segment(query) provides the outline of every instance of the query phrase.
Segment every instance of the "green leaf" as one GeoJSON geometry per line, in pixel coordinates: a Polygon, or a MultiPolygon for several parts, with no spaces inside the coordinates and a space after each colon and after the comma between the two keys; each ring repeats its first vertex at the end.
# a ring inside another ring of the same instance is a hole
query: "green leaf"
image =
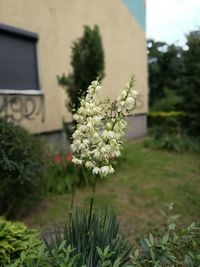
{"type": "Polygon", "coordinates": [[[184,265],[188,267],[194,267],[193,262],[190,256],[188,255],[186,255],[184,261],[184,265]]]}
{"type": "Polygon", "coordinates": [[[105,246],[107,247],[105,248],[103,253],[104,255],[104,257],[108,254],[109,250],[109,246],[105,246]]]}
{"type": "Polygon", "coordinates": [[[66,240],[64,240],[60,245],[58,249],[59,252],[62,251],[65,246],[66,242],[66,240]]]}
{"type": "Polygon", "coordinates": [[[18,259],[11,265],[8,266],[10,267],[18,267],[20,262],[20,259],[18,259]]]}
{"type": "Polygon", "coordinates": [[[176,223],[173,223],[169,225],[168,228],[170,230],[174,230],[176,225],[174,224],[176,223]]]}
{"type": "Polygon", "coordinates": [[[173,240],[175,242],[178,240],[178,236],[175,234],[174,233],[173,240]]]}
{"type": "Polygon", "coordinates": [[[148,239],[147,238],[143,238],[142,240],[141,238],[141,243],[144,250],[145,251],[149,251],[149,250],[151,246],[151,245],[148,239]]]}
{"type": "Polygon", "coordinates": [[[163,236],[162,240],[162,244],[166,244],[167,243],[169,238],[169,234],[167,232],[167,234],[163,236]]]}
{"type": "Polygon", "coordinates": [[[99,256],[102,262],[104,259],[104,254],[102,250],[100,250],[102,249],[97,246],[97,251],[99,256]]]}
{"type": "Polygon", "coordinates": [[[149,236],[149,240],[152,245],[154,245],[154,238],[152,234],[150,232],[149,236]]]}
{"type": "Polygon", "coordinates": [[[151,250],[150,252],[153,263],[155,263],[155,255],[152,249],[151,250]]]}
{"type": "Polygon", "coordinates": [[[111,261],[109,260],[105,260],[104,262],[103,260],[102,267],[110,267],[111,265],[111,261]]]}
{"type": "Polygon", "coordinates": [[[20,256],[22,262],[24,262],[24,261],[26,257],[25,251],[22,251],[21,255],[20,256]]]}
{"type": "Polygon", "coordinates": [[[197,224],[193,223],[188,226],[188,231],[191,231],[195,229],[196,225],[197,224]]]}
{"type": "Polygon", "coordinates": [[[114,263],[113,266],[114,267],[119,267],[121,262],[121,258],[117,258],[114,263]]]}

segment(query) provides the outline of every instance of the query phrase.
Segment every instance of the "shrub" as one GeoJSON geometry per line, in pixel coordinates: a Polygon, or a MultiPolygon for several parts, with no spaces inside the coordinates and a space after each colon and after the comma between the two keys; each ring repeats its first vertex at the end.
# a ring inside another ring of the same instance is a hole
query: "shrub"
{"type": "MultiPolygon", "coordinates": [[[[200,266],[200,227],[194,223],[184,228],[177,228],[176,223],[179,216],[177,215],[173,215],[169,214],[165,216],[166,220],[163,232],[159,231],[161,235],[155,236],[151,234],[147,237],[141,239],[135,250],[134,255],[132,261],[132,266],[149,267],[156,267],[166,266],[173,267],[171,266],[181,267],[186,266],[184,267],[200,266]]],[[[171,205],[170,210],[173,209],[171,205]]]]}
{"type": "Polygon", "coordinates": [[[44,244],[41,245],[36,248],[34,254],[28,254],[22,252],[19,258],[14,261],[12,265],[9,265],[9,267],[55,267],[59,266],[68,267],[78,267],[77,262],[78,255],[72,255],[73,249],[69,246],[66,248],[64,248],[65,242],[63,242],[58,249],[55,249],[51,251],[51,256],[49,253],[46,248],[44,244]],[[52,257],[56,260],[53,262],[51,261],[52,257]]]}
{"type": "Polygon", "coordinates": [[[74,185],[75,185],[77,178],[76,174],[77,172],[75,167],[72,163],[71,160],[71,156],[59,153],[54,156],[52,156],[48,169],[47,174],[48,178],[47,187],[47,192],[50,193],[58,193],[71,192],[74,185]]]}
{"type": "Polygon", "coordinates": [[[184,113],[175,111],[170,111],[172,112],[150,112],[148,115],[148,126],[151,128],[155,129],[159,130],[158,129],[164,133],[164,132],[171,133],[175,133],[180,132],[181,126],[181,122],[182,118],[186,116],[184,113]]]}
{"type": "Polygon", "coordinates": [[[75,166],[72,162],[72,155],[70,154],[59,153],[52,157],[52,158],[48,168],[47,174],[48,178],[47,183],[47,192],[50,193],[56,194],[61,193],[70,192],[74,191],[76,186],[82,186],[89,185],[91,182],[91,173],[88,171],[82,166],[75,166]]]}
{"type": "Polygon", "coordinates": [[[144,142],[145,146],[150,147],[162,149],[170,151],[178,152],[178,153],[186,151],[193,152],[200,152],[200,141],[196,138],[192,138],[187,135],[185,129],[183,129],[182,122],[187,116],[181,112],[151,112],[148,116],[148,124],[150,127],[150,138],[144,142]]]}
{"type": "Polygon", "coordinates": [[[38,237],[38,233],[34,230],[28,230],[25,225],[21,223],[8,221],[3,218],[0,218],[0,266],[4,266],[7,264],[9,264],[19,257],[20,257],[21,253],[23,254],[26,253],[30,255],[35,253],[35,248],[41,244],[41,242],[38,237]]]}
{"type": "Polygon", "coordinates": [[[200,66],[199,62],[200,54],[200,29],[199,27],[195,30],[186,35],[186,44],[188,47],[187,51],[183,50],[181,58],[183,63],[183,67],[181,75],[179,76],[180,82],[180,94],[183,100],[178,107],[188,115],[189,119],[183,120],[184,126],[187,130],[188,135],[192,136],[199,137],[200,129],[200,117],[199,115],[200,99],[199,95],[200,91],[200,79],[199,75],[200,71],[200,66]]]}
{"type": "MultiPolygon", "coordinates": [[[[99,266],[104,267],[118,267],[122,266],[122,262],[120,257],[116,258],[116,259],[113,264],[112,261],[112,257],[114,253],[115,255],[115,252],[110,250],[110,247],[108,246],[103,250],[101,250],[98,246],[97,248],[98,254],[100,258],[99,266]]],[[[127,265],[126,265],[127,267],[129,266],[127,265]]]]}
{"type": "Polygon", "coordinates": [[[67,105],[68,109],[72,112],[76,111],[80,105],[80,98],[85,96],[88,86],[92,81],[98,77],[101,79],[104,77],[104,54],[102,42],[99,28],[96,24],[93,29],[88,26],[85,26],[83,36],[73,43],[72,48],[71,65],[74,71],[67,76],[63,74],[57,77],[59,85],[63,87],[69,97],[69,101],[67,105]]]}
{"type": "Polygon", "coordinates": [[[200,140],[185,136],[181,136],[180,134],[170,134],[160,135],[160,137],[157,131],[155,135],[154,134],[148,139],[144,141],[144,146],[158,149],[161,149],[178,153],[187,152],[193,152],[198,153],[200,150],[200,140]]]}
{"type": "MultiPolygon", "coordinates": [[[[68,97],[68,101],[66,105],[69,111],[72,113],[76,112],[80,105],[80,99],[86,96],[88,86],[92,81],[98,77],[101,79],[105,76],[104,71],[104,53],[101,36],[98,25],[95,25],[94,28],[87,26],[84,27],[84,32],[82,36],[77,40],[73,42],[71,59],[72,73],[70,73],[66,76],[64,73],[60,76],[57,76],[58,83],[65,91],[68,97]]],[[[64,129],[69,142],[71,143],[71,138],[74,130],[73,127],[75,124],[74,120],[71,125],[68,123],[64,123],[64,129]]]]}
{"type": "MultiPolygon", "coordinates": [[[[47,246],[49,250],[50,255],[52,255],[52,262],[57,262],[52,252],[53,251],[58,249],[65,240],[65,242],[63,246],[66,250],[69,244],[73,250],[72,255],[79,255],[77,259],[77,266],[81,266],[84,265],[89,267],[100,266],[100,262],[103,261],[103,257],[102,253],[105,252],[104,256],[109,257],[109,261],[112,265],[120,257],[120,266],[124,266],[129,259],[130,247],[127,242],[121,239],[118,233],[118,224],[116,220],[116,216],[111,211],[107,211],[102,215],[99,213],[94,213],[88,214],[87,210],[74,210],[72,213],[71,221],[65,224],[64,229],[56,229],[54,233],[45,241],[47,246]],[[113,253],[107,255],[109,250],[113,253]],[[109,248],[105,249],[109,246],[109,248]]],[[[113,266],[111,265],[102,265],[105,266],[113,266]]]]}
{"type": "MultiPolygon", "coordinates": [[[[56,249],[53,249],[50,255],[45,246],[43,245],[38,246],[35,250],[36,254],[27,254],[23,252],[21,253],[19,258],[15,260],[13,264],[7,266],[12,267],[53,267],[57,266],[70,267],[86,267],[86,265],[81,265],[83,266],[78,265],[78,262],[79,254],[73,254],[73,250],[70,245],[66,248],[65,247],[66,241],[63,241],[60,246],[56,249]],[[52,261],[52,256],[54,259],[54,261],[52,261]]],[[[112,265],[111,259],[114,252],[110,250],[109,246],[108,246],[103,250],[101,250],[98,246],[97,248],[98,254],[100,259],[97,266],[95,267],[118,267],[122,266],[121,263],[121,258],[119,257],[115,260],[113,264],[112,265]]]]}
{"type": "Polygon", "coordinates": [[[29,134],[26,130],[19,126],[18,126],[11,122],[7,122],[1,119],[0,122],[0,204],[0,213],[8,217],[19,217],[40,197],[43,192],[44,186],[44,164],[43,155],[44,155],[42,143],[35,137],[29,134]]]}

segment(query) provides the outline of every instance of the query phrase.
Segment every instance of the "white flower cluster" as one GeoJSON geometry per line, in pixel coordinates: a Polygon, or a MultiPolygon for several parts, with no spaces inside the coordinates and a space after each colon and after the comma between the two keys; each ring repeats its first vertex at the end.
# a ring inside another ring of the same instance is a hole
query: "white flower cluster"
{"type": "Polygon", "coordinates": [[[72,160],[76,165],[85,164],[86,167],[92,169],[92,172],[101,176],[105,176],[114,172],[112,164],[113,160],[121,155],[122,143],[126,125],[124,118],[128,115],[132,114],[135,107],[137,93],[134,89],[134,79],[132,78],[130,82],[122,92],[121,96],[115,101],[112,104],[110,100],[102,102],[98,101],[98,93],[101,88],[101,86],[98,80],[92,82],[88,89],[86,97],[81,100],[81,105],[77,112],[73,118],[77,122],[77,126],[73,136],[73,142],[71,146],[74,155],[72,160]]]}

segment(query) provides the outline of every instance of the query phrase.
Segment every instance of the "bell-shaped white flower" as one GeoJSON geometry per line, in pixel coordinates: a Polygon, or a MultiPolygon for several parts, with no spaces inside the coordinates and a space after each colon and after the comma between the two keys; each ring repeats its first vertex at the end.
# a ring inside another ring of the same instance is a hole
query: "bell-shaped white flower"
{"type": "Polygon", "coordinates": [[[86,161],[85,165],[87,168],[91,168],[95,167],[94,163],[90,161],[86,161]]]}
{"type": "Polygon", "coordinates": [[[112,160],[121,155],[122,143],[125,130],[127,124],[125,120],[125,116],[132,114],[135,107],[136,96],[136,92],[134,89],[134,79],[132,79],[117,99],[117,100],[112,103],[109,99],[103,102],[98,101],[98,93],[101,89],[99,81],[93,81],[88,88],[86,97],[82,99],[80,103],[81,105],[77,112],[73,117],[77,122],[77,127],[72,137],[73,141],[71,148],[75,155],[72,161],[76,164],[85,164],[86,167],[92,169],[92,172],[101,176],[106,176],[114,172],[112,165],[112,160]]]}
{"type": "Polygon", "coordinates": [[[78,165],[80,165],[84,162],[83,161],[73,156],[72,161],[74,163],[78,165]]]}
{"type": "Polygon", "coordinates": [[[94,173],[92,174],[100,174],[101,170],[99,167],[94,167],[92,172],[94,173]]]}

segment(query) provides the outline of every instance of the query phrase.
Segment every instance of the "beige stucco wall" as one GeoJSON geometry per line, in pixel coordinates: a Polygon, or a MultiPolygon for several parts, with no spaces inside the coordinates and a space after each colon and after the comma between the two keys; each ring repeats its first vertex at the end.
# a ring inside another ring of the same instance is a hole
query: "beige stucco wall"
{"type": "Polygon", "coordinates": [[[70,61],[71,43],[83,34],[83,25],[91,25],[98,24],[101,32],[105,51],[105,67],[106,77],[103,82],[102,96],[116,97],[129,79],[133,73],[136,78],[136,88],[140,94],[139,104],[136,113],[147,113],[147,64],[146,51],[145,34],[139,25],[129,12],[122,0],[16,0],[0,0],[0,22],[12,26],[38,33],[39,34],[38,51],[39,70],[41,87],[45,97],[45,121],[41,123],[41,118],[37,118],[31,121],[25,120],[21,124],[34,133],[46,132],[62,128],[62,120],[71,121],[71,117],[65,107],[65,102],[66,96],[64,92],[57,84],[56,75],[60,74],[64,72],[67,74],[70,70],[70,61]]]}

